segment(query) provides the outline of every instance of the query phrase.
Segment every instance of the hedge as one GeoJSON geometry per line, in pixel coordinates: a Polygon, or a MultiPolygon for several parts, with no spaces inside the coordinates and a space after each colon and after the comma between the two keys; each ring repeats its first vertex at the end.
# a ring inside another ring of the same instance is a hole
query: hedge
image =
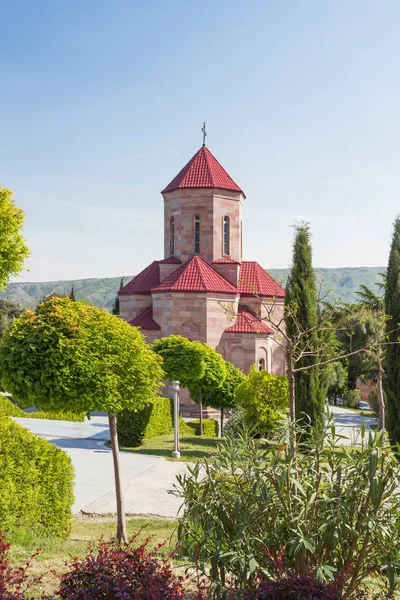
{"type": "MultiPolygon", "coordinates": [[[[219,425],[217,420],[211,419],[203,419],[203,435],[207,437],[217,437],[218,435],[219,425]]],[[[195,419],[185,423],[185,429],[181,433],[184,435],[200,435],[200,423],[199,419],[195,419]]]]}
{"type": "Polygon", "coordinates": [[[6,396],[0,395],[0,416],[5,416],[25,418],[30,418],[54,420],[58,420],[78,422],[83,422],[85,417],[85,413],[74,413],[70,411],[42,411],[27,413],[22,410],[16,405],[6,396]]]}
{"type": "Polygon", "coordinates": [[[36,436],[7,417],[0,417],[0,530],[9,531],[16,527],[27,527],[41,534],[48,534],[65,537],[70,533],[72,520],[71,509],[73,502],[74,470],[70,458],[66,453],[47,441],[36,436]]]}
{"type": "Polygon", "coordinates": [[[122,411],[118,414],[117,423],[118,436],[120,445],[130,447],[140,446],[145,438],[150,438],[159,435],[168,434],[173,432],[173,401],[169,398],[160,397],[147,404],[143,409],[135,412],[126,411],[122,411]]]}

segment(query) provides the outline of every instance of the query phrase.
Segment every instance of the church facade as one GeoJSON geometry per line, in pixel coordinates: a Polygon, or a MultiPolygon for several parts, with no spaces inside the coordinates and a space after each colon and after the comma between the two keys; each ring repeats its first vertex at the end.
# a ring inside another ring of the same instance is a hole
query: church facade
{"type": "Polygon", "coordinates": [[[285,354],[276,342],[273,321],[283,316],[284,290],[257,262],[242,260],[242,212],[245,195],[204,144],[195,155],[162,192],[164,203],[164,259],[154,261],[119,291],[120,316],[134,326],[140,327],[149,343],[160,337],[176,334],[207,343],[237,367],[247,372],[252,364],[276,374],[285,374],[285,354]],[[274,305],[270,323],[264,304],[268,301],[274,305]]]}

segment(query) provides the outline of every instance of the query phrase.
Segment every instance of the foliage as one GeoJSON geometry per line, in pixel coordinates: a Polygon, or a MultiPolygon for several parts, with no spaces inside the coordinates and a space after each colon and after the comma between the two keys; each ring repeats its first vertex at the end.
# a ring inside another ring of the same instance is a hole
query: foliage
{"type": "MultiPolygon", "coordinates": [[[[368,397],[368,402],[370,406],[372,411],[377,415],[379,414],[379,410],[378,397],[376,386],[372,386],[369,392],[368,397]]],[[[384,394],[385,404],[386,402],[386,395],[384,394]]]]}
{"type": "Polygon", "coordinates": [[[194,342],[188,339],[178,335],[171,335],[155,341],[153,348],[154,352],[160,356],[163,360],[163,369],[166,377],[169,381],[178,380],[182,387],[188,387],[193,380],[202,377],[205,372],[205,365],[203,355],[202,344],[194,342]]]}
{"type": "Polygon", "coordinates": [[[7,531],[16,526],[23,527],[30,527],[35,531],[62,536],[68,535],[71,525],[71,510],[73,498],[74,473],[70,458],[66,453],[47,441],[36,436],[21,426],[13,422],[9,418],[1,417],[0,425],[0,526],[3,531],[7,531]]]}
{"type": "Polygon", "coordinates": [[[25,564],[17,568],[12,567],[10,563],[9,554],[10,545],[5,542],[4,536],[0,531],[0,598],[3,600],[32,600],[32,597],[28,598],[27,594],[33,585],[40,583],[41,577],[32,577],[29,573],[33,559],[36,557],[36,553],[26,560],[25,564]]]}
{"type": "Polygon", "coordinates": [[[276,423],[287,414],[288,406],[288,382],[285,376],[274,375],[263,370],[259,372],[254,364],[250,370],[249,374],[236,390],[236,396],[238,405],[242,408],[245,422],[253,429],[254,433],[264,436],[270,436],[274,430],[276,423]]]}
{"type": "Polygon", "coordinates": [[[67,298],[54,298],[38,306],[35,312],[27,311],[15,321],[6,334],[0,349],[0,376],[6,388],[17,400],[39,406],[45,410],[70,410],[74,412],[100,410],[119,411],[125,408],[138,410],[157,393],[162,372],[157,357],[145,342],[141,333],[127,323],[105,311],[78,301],[74,302],[67,298]]]}
{"type": "Polygon", "coordinates": [[[25,212],[16,206],[12,191],[0,186],[0,289],[3,290],[8,284],[11,277],[19,274],[23,268],[25,261],[30,254],[23,237],[21,233],[25,218],[25,212]]]}
{"type": "MultiPolygon", "coordinates": [[[[387,325],[388,338],[390,342],[396,342],[398,335],[398,329],[400,322],[400,217],[397,217],[395,221],[387,271],[385,301],[386,313],[389,318],[387,325]]],[[[390,438],[393,444],[400,442],[400,344],[393,344],[387,346],[386,361],[386,369],[385,388],[387,400],[387,425],[390,438]]]]}
{"type": "Polygon", "coordinates": [[[118,438],[121,446],[133,447],[140,446],[144,439],[173,432],[173,401],[169,398],[159,397],[161,398],[155,398],[149,402],[141,409],[134,412],[125,410],[119,413],[117,421],[118,438]]]}
{"type": "MultiPolygon", "coordinates": [[[[312,265],[312,251],[310,241],[310,230],[308,225],[303,223],[296,226],[296,233],[293,248],[293,259],[291,271],[287,281],[285,303],[287,333],[289,338],[294,339],[300,330],[306,333],[302,336],[300,348],[305,354],[297,363],[296,367],[305,367],[316,363],[316,358],[311,354],[320,346],[316,329],[318,320],[317,315],[317,298],[315,274],[312,265]]],[[[305,414],[313,425],[322,425],[325,389],[321,384],[321,379],[316,369],[311,369],[307,371],[297,372],[294,377],[295,389],[295,415],[297,420],[304,420],[305,414]]]]}
{"type": "MultiPolygon", "coordinates": [[[[207,437],[217,437],[219,428],[217,420],[212,419],[203,419],[203,435],[207,437]]],[[[184,435],[200,435],[200,419],[195,419],[184,423],[184,428],[180,431],[184,435]]]]}
{"type": "Polygon", "coordinates": [[[347,391],[345,395],[346,405],[351,408],[357,408],[361,399],[361,395],[359,389],[351,389],[347,391]]]}
{"type": "MultiPolygon", "coordinates": [[[[197,464],[188,475],[178,477],[185,510],[179,520],[178,537],[183,552],[189,554],[205,572],[210,563],[214,597],[220,597],[231,580],[239,589],[255,583],[261,568],[265,579],[277,580],[277,559],[281,557],[282,569],[300,577],[312,574],[317,581],[328,583],[345,574],[340,591],[343,598],[353,597],[371,574],[371,569],[395,582],[399,568],[398,550],[400,539],[400,471],[395,456],[384,445],[381,431],[369,436],[362,429],[362,446],[350,452],[337,447],[338,438],[330,416],[324,430],[313,428],[301,442],[302,453],[291,454],[286,443],[290,435],[289,426],[283,427],[280,445],[263,449],[260,442],[244,431],[237,437],[223,438],[213,463],[197,464]]],[[[298,436],[304,429],[295,424],[298,436]]]]}
{"type": "Polygon", "coordinates": [[[220,354],[206,344],[203,344],[199,342],[192,342],[196,347],[200,349],[204,366],[204,371],[201,376],[192,379],[187,386],[193,400],[198,402],[200,399],[200,393],[202,394],[207,390],[214,390],[220,387],[224,382],[226,375],[226,363],[220,354]]]}
{"type": "Polygon", "coordinates": [[[327,389],[328,396],[332,397],[332,396],[336,399],[337,395],[342,394],[346,388],[347,380],[347,371],[343,366],[341,362],[335,362],[327,365],[324,370],[323,376],[324,376],[327,389]]]}
{"type": "Polygon", "coordinates": [[[240,597],[244,600],[340,600],[340,595],[338,589],[338,584],[341,580],[329,584],[325,584],[318,581],[311,575],[300,576],[290,573],[285,576],[281,576],[275,581],[262,579],[255,587],[257,591],[244,592],[243,596],[237,595],[236,598],[240,597]]]}
{"type": "Polygon", "coordinates": [[[236,406],[236,391],[238,386],[245,380],[246,376],[230,362],[225,361],[225,367],[226,375],[222,384],[218,387],[205,389],[202,394],[203,405],[215,408],[232,408],[236,406]]]}
{"type": "Polygon", "coordinates": [[[224,424],[223,429],[223,436],[234,436],[238,434],[245,426],[245,421],[244,412],[242,408],[236,407],[231,413],[227,420],[224,424]]]}
{"type": "Polygon", "coordinates": [[[108,544],[103,540],[99,540],[96,551],[93,547],[82,561],[75,557],[68,566],[68,571],[62,576],[59,590],[57,595],[63,600],[115,600],[119,599],[140,600],[184,600],[185,594],[180,578],[173,575],[170,565],[166,561],[156,557],[157,548],[149,552],[144,543],[135,548],[136,534],[127,543],[120,545],[113,543],[108,544]]]}
{"type": "Polygon", "coordinates": [[[0,416],[19,417],[25,417],[26,413],[17,406],[6,396],[0,394],[0,416]]]}
{"type": "Polygon", "coordinates": [[[364,306],[369,308],[372,312],[381,312],[384,308],[384,300],[383,296],[376,293],[367,286],[365,284],[361,284],[359,288],[356,292],[357,297],[359,298],[359,302],[364,306]]]}
{"type": "Polygon", "coordinates": [[[48,411],[46,412],[42,411],[27,413],[22,410],[16,405],[6,396],[0,395],[0,416],[6,416],[24,418],[30,418],[54,420],[58,420],[80,422],[84,421],[85,413],[78,413],[62,411],[48,411]]]}
{"type": "Polygon", "coordinates": [[[3,336],[6,330],[12,323],[13,319],[17,317],[22,313],[22,309],[16,304],[7,300],[0,298],[0,341],[3,336]]]}
{"type": "MultiPolygon", "coordinates": [[[[119,315],[120,313],[120,304],[119,295],[117,294],[115,298],[114,304],[111,311],[113,315],[119,315]]],[[[121,278],[119,288],[120,291],[124,286],[124,278],[121,278]]]]}
{"type": "Polygon", "coordinates": [[[71,291],[69,295],[69,298],[73,301],[75,301],[76,300],[74,286],[72,286],[71,291]]]}

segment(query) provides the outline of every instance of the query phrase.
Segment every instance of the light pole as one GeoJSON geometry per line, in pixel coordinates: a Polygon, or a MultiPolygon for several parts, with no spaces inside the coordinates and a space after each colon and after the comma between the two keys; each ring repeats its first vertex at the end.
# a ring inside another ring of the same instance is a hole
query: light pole
{"type": "Polygon", "coordinates": [[[173,388],[174,398],[174,449],[171,454],[173,458],[180,458],[179,443],[179,396],[180,382],[176,380],[170,382],[173,388]]]}

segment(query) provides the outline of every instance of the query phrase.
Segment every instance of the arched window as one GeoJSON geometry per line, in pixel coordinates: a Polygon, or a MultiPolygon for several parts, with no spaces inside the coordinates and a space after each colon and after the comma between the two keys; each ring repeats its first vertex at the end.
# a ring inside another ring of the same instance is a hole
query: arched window
{"type": "Polygon", "coordinates": [[[230,247],[229,233],[230,221],[228,216],[225,216],[223,220],[223,251],[225,255],[229,255],[230,254],[230,250],[229,245],[230,247]]]}
{"type": "Polygon", "coordinates": [[[171,217],[170,222],[170,254],[171,256],[175,254],[175,232],[174,217],[171,217]]]}
{"type": "Polygon", "coordinates": [[[260,358],[258,362],[258,370],[261,371],[265,371],[265,360],[264,358],[260,358]]]}
{"type": "Polygon", "coordinates": [[[200,253],[200,216],[196,215],[194,218],[194,252],[196,253],[200,253]]]}

